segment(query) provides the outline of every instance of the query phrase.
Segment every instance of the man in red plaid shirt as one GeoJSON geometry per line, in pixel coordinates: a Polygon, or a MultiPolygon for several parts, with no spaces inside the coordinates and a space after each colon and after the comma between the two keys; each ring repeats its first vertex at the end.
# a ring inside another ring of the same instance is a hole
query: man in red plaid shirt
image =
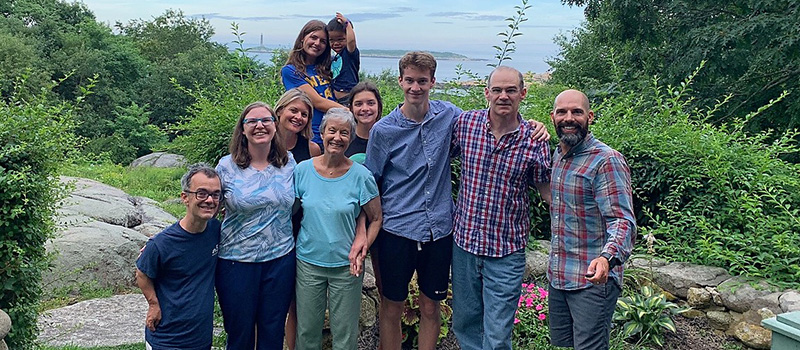
{"type": "Polygon", "coordinates": [[[552,239],[548,276],[550,280],[549,304],[551,341],[553,345],[578,349],[608,349],[610,325],[617,299],[621,291],[623,264],[631,254],[637,229],[633,210],[630,171],[625,159],[621,154],[595,138],[588,129],[594,118],[587,96],[578,90],[566,90],[556,97],[551,117],[560,141],[553,157],[552,179],[551,228],[552,239]]]}
{"type": "Polygon", "coordinates": [[[525,252],[530,224],[529,211],[530,207],[529,188],[534,185],[545,201],[549,201],[550,162],[549,135],[542,141],[536,141],[533,126],[523,120],[518,110],[526,92],[521,72],[509,67],[499,67],[490,74],[485,92],[489,106],[488,110],[475,110],[462,113],[456,121],[452,137],[454,154],[461,156],[461,175],[460,188],[455,210],[452,270],[453,286],[453,328],[462,349],[511,349],[511,337],[525,264],[525,252]]]}

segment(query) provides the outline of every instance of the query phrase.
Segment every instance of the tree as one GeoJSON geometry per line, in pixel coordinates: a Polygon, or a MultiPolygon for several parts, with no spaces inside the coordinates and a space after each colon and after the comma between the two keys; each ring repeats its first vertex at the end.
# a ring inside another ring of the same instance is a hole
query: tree
{"type": "MultiPolygon", "coordinates": [[[[709,107],[715,105],[720,96],[732,95],[731,101],[710,122],[723,123],[744,115],[778,97],[785,89],[793,95],[800,92],[800,3],[788,0],[737,0],[724,2],[707,0],[564,0],[565,4],[584,6],[587,22],[573,33],[572,38],[560,36],[555,40],[561,47],[561,55],[550,62],[554,70],[553,77],[558,82],[583,88],[595,87],[606,93],[615,93],[617,84],[641,85],[657,74],[667,84],[678,84],[704,60],[707,64],[694,81],[697,98],[694,107],[709,107]]],[[[780,133],[800,126],[800,99],[790,97],[774,108],[752,119],[746,128],[752,132],[773,129],[780,133]]]]}

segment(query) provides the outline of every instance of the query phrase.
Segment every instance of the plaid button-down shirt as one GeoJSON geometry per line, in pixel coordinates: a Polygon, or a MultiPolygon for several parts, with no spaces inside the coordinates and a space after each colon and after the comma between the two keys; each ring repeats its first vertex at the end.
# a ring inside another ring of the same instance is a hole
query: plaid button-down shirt
{"type": "MultiPolygon", "coordinates": [[[[596,139],[589,133],[585,139],[563,155],[559,146],[554,154],[551,186],[552,202],[550,207],[551,221],[551,249],[548,276],[553,287],[562,290],[572,290],[590,287],[591,283],[586,280],[585,274],[591,261],[605,251],[623,263],[630,257],[637,230],[632,202],[632,193],[629,167],[621,154],[596,139]]],[[[608,274],[622,287],[622,265],[612,269],[608,274]]]]}
{"type": "Polygon", "coordinates": [[[548,143],[532,141],[533,128],[518,115],[520,124],[517,130],[502,136],[499,140],[495,139],[489,127],[487,109],[463,112],[457,120],[452,139],[454,155],[461,155],[461,179],[454,220],[454,242],[465,251],[481,256],[502,257],[526,247],[530,227],[529,206],[529,186],[550,181],[550,152],[548,143]]]}

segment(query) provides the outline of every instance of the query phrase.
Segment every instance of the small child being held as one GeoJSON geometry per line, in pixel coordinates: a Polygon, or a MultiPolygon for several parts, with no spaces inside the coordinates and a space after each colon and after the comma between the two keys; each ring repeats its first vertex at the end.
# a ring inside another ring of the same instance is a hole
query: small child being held
{"type": "Polygon", "coordinates": [[[332,58],[331,70],[333,75],[332,86],[337,102],[345,106],[349,106],[349,91],[359,82],[360,54],[356,44],[356,40],[352,23],[340,13],[336,12],[336,17],[327,24],[328,35],[331,49],[336,53],[332,58]]]}

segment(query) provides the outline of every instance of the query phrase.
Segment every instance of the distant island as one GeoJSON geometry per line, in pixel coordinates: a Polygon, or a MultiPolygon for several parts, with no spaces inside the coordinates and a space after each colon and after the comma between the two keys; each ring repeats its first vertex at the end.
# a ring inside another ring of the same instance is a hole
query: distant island
{"type": "MultiPolygon", "coordinates": [[[[366,49],[361,50],[361,57],[391,58],[400,58],[410,50],[388,50],[366,49]]],[[[437,60],[439,60],[472,61],[486,61],[486,59],[471,58],[467,56],[451,52],[429,51],[437,60]]]]}

